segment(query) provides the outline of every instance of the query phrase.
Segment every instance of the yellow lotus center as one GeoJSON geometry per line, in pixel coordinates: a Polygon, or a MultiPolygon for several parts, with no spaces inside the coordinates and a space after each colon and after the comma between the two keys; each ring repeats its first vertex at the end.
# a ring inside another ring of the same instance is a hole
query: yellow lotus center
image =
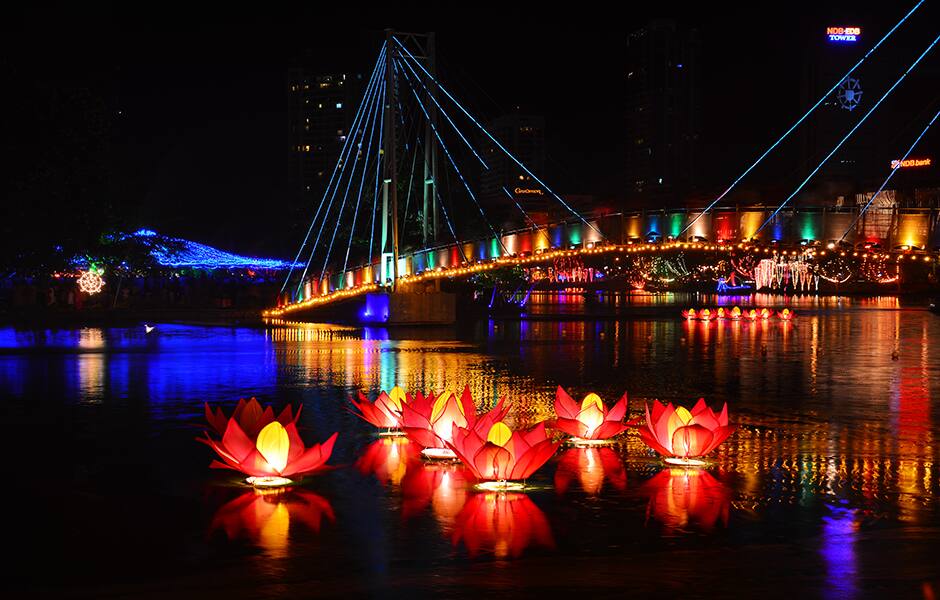
{"type": "Polygon", "coordinates": [[[741,312],[739,308],[738,307],[734,307],[731,312],[734,314],[739,315],[741,312]]]}
{"type": "Polygon", "coordinates": [[[783,309],[782,313],[786,315],[787,314],[789,314],[790,310],[786,308],[784,309],[783,309]]]}
{"type": "Polygon", "coordinates": [[[256,446],[259,452],[272,468],[279,472],[283,471],[287,464],[290,444],[289,437],[284,427],[278,421],[273,421],[266,426],[259,432],[256,443],[256,446]]]}
{"type": "Polygon", "coordinates": [[[449,390],[445,390],[441,395],[437,397],[433,406],[430,420],[432,422],[436,421],[445,410],[448,401],[452,395],[455,399],[460,414],[465,417],[463,404],[459,402],[453,392],[449,390]]]}
{"type": "Polygon", "coordinates": [[[403,389],[399,386],[395,386],[388,394],[389,399],[395,406],[399,411],[402,409],[402,404],[406,399],[406,395],[403,389]]]}
{"type": "Polygon", "coordinates": [[[501,447],[505,447],[512,437],[512,432],[508,426],[500,421],[492,425],[487,436],[487,441],[501,447]]]}
{"type": "Polygon", "coordinates": [[[603,412],[604,406],[602,401],[600,397],[595,393],[589,393],[583,400],[581,404],[581,409],[582,411],[592,404],[596,405],[597,408],[603,412]]]}
{"type": "Polygon", "coordinates": [[[674,411],[684,425],[689,424],[693,417],[689,410],[684,407],[680,406],[674,411]]]}
{"type": "Polygon", "coordinates": [[[701,313],[703,316],[707,316],[710,315],[710,310],[708,309],[703,309],[701,313]]]}
{"type": "Polygon", "coordinates": [[[690,308],[688,311],[688,315],[690,316],[694,316],[695,314],[695,310],[690,308]]]}

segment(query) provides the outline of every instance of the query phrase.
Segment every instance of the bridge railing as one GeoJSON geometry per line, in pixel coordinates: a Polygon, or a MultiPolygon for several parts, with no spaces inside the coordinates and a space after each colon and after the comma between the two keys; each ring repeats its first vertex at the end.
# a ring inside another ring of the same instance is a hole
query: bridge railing
{"type": "MultiPolygon", "coordinates": [[[[601,243],[655,242],[676,240],[689,223],[695,223],[683,234],[682,241],[734,242],[744,241],[785,246],[836,243],[877,247],[888,250],[934,250],[940,248],[940,216],[937,209],[902,208],[871,208],[852,226],[860,207],[801,207],[780,211],[763,230],[757,230],[773,211],[773,207],[740,207],[712,211],[700,217],[701,209],[660,209],[609,213],[588,218],[587,223],[575,220],[502,232],[498,235],[466,242],[445,244],[404,253],[399,256],[398,274],[409,278],[430,270],[447,269],[488,262],[507,257],[541,253],[550,250],[588,247],[601,243]]],[[[393,272],[390,254],[384,260],[358,266],[341,273],[329,274],[321,280],[308,279],[293,298],[283,298],[281,303],[292,303],[368,285],[382,286],[389,283],[393,272]]]]}

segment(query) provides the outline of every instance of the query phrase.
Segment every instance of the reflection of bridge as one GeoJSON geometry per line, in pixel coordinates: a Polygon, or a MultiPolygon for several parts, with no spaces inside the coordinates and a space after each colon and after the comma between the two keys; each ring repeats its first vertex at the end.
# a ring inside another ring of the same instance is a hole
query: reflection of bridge
{"type": "MultiPolygon", "coordinates": [[[[812,248],[818,245],[841,252],[862,243],[865,253],[932,250],[940,246],[936,212],[879,208],[878,198],[898,169],[890,170],[879,190],[852,209],[794,209],[789,203],[940,40],[937,36],[782,203],[776,207],[727,209],[719,204],[739,182],[837,90],[843,76],[720,195],[702,210],[660,210],[631,214],[589,215],[578,211],[511,153],[437,78],[433,34],[404,34],[388,30],[345,144],[294,263],[304,265],[287,275],[274,315],[308,308],[357,294],[427,280],[462,277],[505,266],[534,265],[566,256],[626,252],[657,252],[684,244],[686,249],[812,248]],[[504,166],[502,194],[484,196],[471,185],[471,170],[492,171],[499,160],[504,166]],[[506,232],[492,223],[516,222],[518,230],[506,232]],[[523,183],[521,195],[510,191],[510,178],[523,183]],[[482,139],[479,150],[471,140],[482,139]]],[[[922,5],[921,0],[845,74],[850,75],[922,5]]],[[[900,158],[906,160],[939,115],[939,110],[900,158]]]]}

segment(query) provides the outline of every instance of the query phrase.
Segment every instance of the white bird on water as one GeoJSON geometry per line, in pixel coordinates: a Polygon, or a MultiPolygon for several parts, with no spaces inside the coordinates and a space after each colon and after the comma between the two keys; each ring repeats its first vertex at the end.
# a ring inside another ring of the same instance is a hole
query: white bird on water
{"type": "Polygon", "coordinates": [[[155,328],[156,327],[148,324],[144,324],[145,332],[147,334],[151,333],[155,328]]]}

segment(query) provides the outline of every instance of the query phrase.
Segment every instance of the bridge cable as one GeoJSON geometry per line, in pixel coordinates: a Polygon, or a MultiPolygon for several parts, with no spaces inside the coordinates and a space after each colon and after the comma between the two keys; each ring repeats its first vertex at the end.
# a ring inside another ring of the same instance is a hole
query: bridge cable
{"type": "Polygon", "coordinates": [[[892,167],[890,172],[876,192],[869,200],[839,239],[840,243],[855,226],[877,197],[884,189],[896,172],[902,168],[901,165],[909,156],[914,150],[917,145],[935,122],[940,116],[940,111],[939,109],[913,142],[901,158],[897,165],[892,167]]]}
{"type": "Polygon", "coordinates": [[[907,69],[851,129],[813,170],[764,222],[756,231],[755,235],[761,231],[783,208],[809,181],[822,167],[841,147],[906,77],[934,47],[940,40],[939,34],[907,69]]]}
{"type": "MultiPolygon", "coordinates": [[[[426,118],[428,124],[434,133],[445,155],[479,211],[485,223],[489,228],[503,250],[508,255],[508,251],[502,241],[501,237],[489,221],[483,209],[465,178],[457,166],[438,130],[430,120],[429,114],[418,96],[417,91],[409,84],[409,88],[412,92],[426,118]]],[[[410,84],[410,80],[407,73],[404,69],[400,69],[400,72],[405,75],[404,79],[410,84]]],[[[398,66],[398,61],[396,61],[396,69],[398,66]]]]}
{"type": "Polygon", "coordinates": [[[507,149],[475,118],[458,102],[442,84],[427,71],[413,55],[397,38],[396,43],[404,52],[445,95],[501,150],[514,162],[561,203],[565,208],[604,239],[607,237],[594,225],[589,222],[540,179],[507,149]]]}
{"type": "Polygon", "coordinates": [[[873,46],[827,91],[823,94],[813,106],[794,123],[748,167],[713,201],[680,232],[678,237],[680,237],[687,231],[706,213],[713,208],[729,193],[733,190],[742,179],[746,176],[807,118],[881,45],[885,41],[927,0],[919,0],[915,6],[899,21],[873,46]]]}
{"type": "Polygon", "coordinates": [[[381,79],[382,63],[379,62],[379,70],[373,74],[365,93],[363,102],[364,110],[362,117],[355,124],[347,136],[348,147],[344,145],[345,154],[341,154],[342,170],[330,196],[330,200],[325,211],[322,216],[322,221],[319,228],[316,239],[313,245],[302,276],[298,283],[297,294],[303,285],[308,270],[313,260],[326,223],[328,218],[340,184],[345,176],[349,162],[348,158],[359,136],[359,127],[363,126],[368,117],[367,111],[371,111],[375,93],[381,79]]]}
{"type": "MultiPolygon", "coordinates": [[[[330,189],[332,187],[334,179],[342,161],[338,160],[331,175],[328,185],[321,197],[316,213],[308,228],[307,232],[295,258],[290,267],[279,294],[283,294],[288,284],[294,269],[308,241],[330,189]]],[[[384,41],[370,79],[371,81],[380,65],[385,49],[384,41]]],[[[365,92],[363,98],[358,107],[353,120],[353,126],[357,122],[365,105],[365,92]]],[[[341,151],[340,158],[341,158],[349,142],[348,136],[341,151]]]]}

